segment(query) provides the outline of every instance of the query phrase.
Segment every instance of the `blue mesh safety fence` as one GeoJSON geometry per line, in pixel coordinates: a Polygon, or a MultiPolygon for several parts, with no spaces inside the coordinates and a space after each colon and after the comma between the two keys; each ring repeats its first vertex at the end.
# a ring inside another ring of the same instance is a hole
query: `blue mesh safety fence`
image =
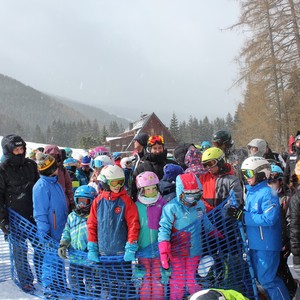
{"type": "Polygon", "coordinates": [[[0,281],[11,279],[22,288],[26,287],[33,282],[36,288],[33,293],[38,296],[51,299],[174,299],[182,299],[182,295],[188,295],[201,289],[213,287],[213,288],[232,289],[238,291],[250,299],[257,299],[257,291],[242,225],[226,216],[226,209],[231,199],[227,199],[219,206],[206,214],[216,230],[212,235],[205,232],[202,218],[182,230],[173,233],[171,238],[172,250],[171,268],[166,270],[161,267],[159,257],[158,244],[154,243],[136,253],[136,262],[125,262],[122,256],[109,257],[105,256],[100,257],[100,263],[94,263],[87,259],[87,252],[68,250],[68,259],[62,260],[57,254],[59,243],[48,236],[39,234],[35,226],[13,211],[10,211],[10,232],[8,242],[0,235],[0,281]],[[196,238],[200,240],[202,245],[201,255],[191,255],[191,238],[196,238]]]}

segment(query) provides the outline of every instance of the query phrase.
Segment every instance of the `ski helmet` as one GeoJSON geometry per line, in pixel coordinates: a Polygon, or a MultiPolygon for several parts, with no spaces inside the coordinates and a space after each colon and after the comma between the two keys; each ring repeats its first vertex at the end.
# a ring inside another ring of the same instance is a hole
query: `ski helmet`
{"type": "Polygon", "coordinates": [[[97,192],[94,187],[87,185],[83,185],[79,187],[78,187],[75,192],[74,195],[75,206],[83,212],[88,212],[90,207],[91,206],[93,201],[97,194],[97,192]],[[82,198],[91,200],[85,202],[80,200],[82,198]]]}
{"type": "Polygon", "coordinates": [[[121,159],[122,154],[120,153],[122,152],[114,152],[112,155],[113,160],[115,161],[119,159],[121,159]]]}
{"type": "Polygon", "coordinates": [[[211,144],[209,141],[203,141],[201,144],[201,150],[204,151],[213,146],[211,144]]]}
{"type": "Polygon", "coordinates": [[[72,149],[67,147],[68,148],[64,148],[66,156],[66,158],[68,158],[72,157],[73,151],[72,149]]]}
{"type": "Polygon", "coordinates": [[[114,163],[110,157],[106,155],[100,155],[96,157],[93,161],[93,167],[100,168],[107,165],[113,165],[114,163]]]}
{"type": "Polygon", "coordinates": [[[122,168],[131,167],[133,162],[131,161],[133,160],[129,157],[123,157],[120,162],[120,164],[122,168]]]}
{"type": "Polygon", "coordinates": [[[137,175],[136,180],[136,184],[138,189],[149,186],[157,185],[159,183],[159,179],[155,173],[150,171],[146,171],[137,175]]]}
{"type": "Polygon", "coordinates": [[[270,164],[265,158],[257,156],[253,156],[249,157],[242,163],[241,170],[245,178],[251,178],[257,175],[257,182],[259,182],[270,177],[271,170],[271,166],[270,164]]]}
{"type": "Polygon", "coordinates": [[[99,180],[104,183],[108,183],[109,185],[109,181],[119,179],[125,179],[125,177],[123,169],[116,165],[110,165],[103,167],[101,171],[99,177],[98,175],[98,180],[99,180]]]}
{"type": "Polygon", "coordinates": [[[217,145],[215,146],[222,147],[220,146],[224,145],[228,148],[232,147],[233,143],[230,132],[226,130],[221,130],[214,133],[213,138],[213,143],[217,145]]]}
{"type": "Polygon", "coordinates": [[[77,168],[79,165],[79,161],[76,159],[72,158],[68,158],[64,160],[63,163],[64,167],[68,170],[72,170],[72,166],[73,167],[77,168]]]}
{"type": "Polygon", "coordinates": [[[202,155],[202,162],[204,167],[209,167],[211,168],[217,165],[219,165],[219,166],[225,162],[224,159],[225,156],[223,151],[220,148],[216,147],[211,147],[204,151],[202,155]]]}

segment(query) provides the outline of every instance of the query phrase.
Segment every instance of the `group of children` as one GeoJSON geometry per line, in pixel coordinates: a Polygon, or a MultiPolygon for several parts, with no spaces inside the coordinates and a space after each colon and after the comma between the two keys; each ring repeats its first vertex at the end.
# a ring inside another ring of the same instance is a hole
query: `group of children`
{"type": "MultiPolygon", "coordinates": [[[[186,291],[190,294],[196,293],[202,288],[197,281],[196,274],[202,251],[201,238],[189,231],[189,225],[194,224],[214,239],[223,240],[225,232],[220,232],[205,214],[220,204],[233,192],[237,203],[227,208],[227,216],[235,220],[241,221],[246,227],[251,259],[257,279],[266,291],[270,299],[290,299],[288,291],[282,280],[276,275],[280,259],[282,247],[279,197],[274,191],[281,192],[274,174],[281,174],[282,170],[278,166],[272,165],[263,157],[251,156],[244,161],[241,167],[241,172],[246,183],[246,201],[243,205],[244,191],[230,164],[226,163],[223,151],[217,147],[209,147],[202,153],[195,147],[190,147],[185,156],[186,171],[177,164],[166,164],[163,170],[164,174],[161,181],[155,172],[143,171],[135,177],[135,183],[138,191],[135,203],[129,195],[130,183],[132,179],[132,158],[120,159],[119,155],[114,158],[121,161],[119,165],[109,155],[97,155],[92,161],[93,170],[90,167],[91,161],[89,157],[82,157],[81,166],[71,156],[64,161],[65,167],[76,175],[79,184],[73,185],[75,209],[68,215],[65,225],[60,232],[58,254],[63,259],[70,258],[70,286],[75,295],[87,296],[95,286],[91,287],[91,266],[72,263],[77,259],[69,255],[73,250],[87,251],[87,260],[98,264],[103,257],[122,256],[118,262],[125,274],[114,273],[114,263],[106,265],[107,276],[115,276],[114,281],[125,283],[124,292],[128,297],[136,295],[131,279],[133,266],[138,262],[139,268],[143,273],[139,294],[140,299],[165,299],[165,291],[163,279],[166,269],[171,274],[169,281],[169,299],[183,299],[186,291]],[[137,252],[145,248],[149,249],[140,258],[137,252]]],[[[48,177],[47,181],[55,181],[57,175],[55,158],[49,155],[37,158],[40,174],[48,177]]],[[[45,224],[37,213],[43,197],[38,193],[42,188],[43,176],[34,189],[34,210],[38,228],[42,228],[45,224]]],[[[112,286],[105,281],[103,273],[97,275],[99,279],[98,287],[100,295],[106,289],[105,298],[113,297],[112,286]]],[[[56,240],[58,232],[53,224],[42,231],[49,233],[53,229],[53,235],[56,240]]],[[[65,207],[60,213],[67,211],[65,207]]],[[[53,213],[48,219],[54,218],[53,213]]],[[[62,192],[59,188],[56,192],[62,192]]]]}

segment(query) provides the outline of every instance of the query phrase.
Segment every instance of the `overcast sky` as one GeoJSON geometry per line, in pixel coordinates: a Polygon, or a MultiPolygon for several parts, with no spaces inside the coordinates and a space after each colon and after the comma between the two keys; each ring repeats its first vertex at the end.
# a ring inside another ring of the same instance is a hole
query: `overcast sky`
{"type": "Polygon", "coordinates": [[[141,112],[148,113],[154,112],[165,122],[169,122],[174,111],[180,121],[187,120],[190,115],[202,119],[206,114],[209,118],[224,117],[229,112],[233,114],[241,97],[242,91],[236,88],[228,90],[238,75],[238,67],[234,61],[242,45],[242,36],[236,32],[220,30],[237,22],[239,15],[238,1],[229,0],[79,0],[0,0],[0,73],[14,78],[38,90],[72,99],[84,103],[96,105],[111,113],[137,120],[141,112]]]}

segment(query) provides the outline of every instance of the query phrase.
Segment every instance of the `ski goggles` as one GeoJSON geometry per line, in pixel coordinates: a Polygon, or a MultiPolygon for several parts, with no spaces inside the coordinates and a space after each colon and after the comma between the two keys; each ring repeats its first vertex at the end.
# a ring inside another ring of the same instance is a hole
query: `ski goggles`
{"type": "Polygon", "coordinates": [[[120,186],[122,187],[124,185],[125,181],[125,179],[111,179],[113,180],[108,180],[107,182],[109,186],[115,187],[120,186]]]}
{"type": "Polygon", "coordinates": [[[164,139],[161,135],[157,135],[155,136],[150,136],[148,140],[148,146],[152,146],[156,144],[164,145],[164,139]]]}
{"type": "Polygon", "coordinates": [[[212,168],[216,166],[218,162],[217,160],[211,160],[203,162],[203,167],[206,168],[212,168]]]}
{"type": "Polygon", "coordinates": [[[250,179],[254,177],[255,176],[255,172],[252,170],[248,170],[242,169],[241,171],[243,175],[246,179],[250,179]]]}
{"type": "Polygon", "coordinates": [[[82,207],[89,206],[91,204],[91,200],[88,198],[76,198],[76,202],[78,206],[82,207]]]}
{"type": "Polygon", "coordinates": [[[184,200],[188,202],[198,201],[200,200],[202,196],[202,192],[197,192],[199,193],[184,193],[184,200]]]}

